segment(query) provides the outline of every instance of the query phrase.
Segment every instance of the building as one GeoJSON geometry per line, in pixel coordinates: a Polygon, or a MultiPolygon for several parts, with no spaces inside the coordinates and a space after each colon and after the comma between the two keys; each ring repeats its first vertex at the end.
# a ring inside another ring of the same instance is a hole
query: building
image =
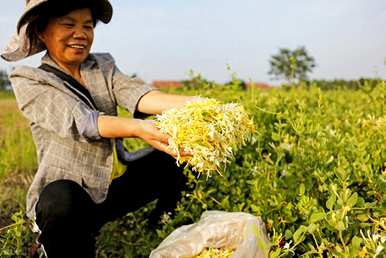
{"type": "Polygon", "coordinates": [[[156,80],[152,82],[152,85],[158,88],[162,89],[175,88],[179,88],[183,87],[183,83],[179,81],[165,80],[166,81],[160,80],[156,80]]]}

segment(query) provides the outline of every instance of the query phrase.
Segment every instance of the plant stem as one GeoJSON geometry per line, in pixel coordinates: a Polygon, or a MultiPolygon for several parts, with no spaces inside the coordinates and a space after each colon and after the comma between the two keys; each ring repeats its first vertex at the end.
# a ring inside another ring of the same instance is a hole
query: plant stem
{"type": "Polygon", "coordinates": [[[1,232],[12,227],[14,227],[25,223],[25,222],[23,219],[22,221],[15,223],[12,224],[4,227],[2,228],[0,228],[0,232],[1,232]]]}

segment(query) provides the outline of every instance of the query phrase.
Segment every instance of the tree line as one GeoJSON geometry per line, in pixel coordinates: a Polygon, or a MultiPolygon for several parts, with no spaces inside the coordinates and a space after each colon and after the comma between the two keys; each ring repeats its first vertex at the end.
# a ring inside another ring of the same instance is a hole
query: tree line
{"type": "MultiPolygon", "coordinates": [[[[317,86],[323,89],[341,88],[354,89],[358,89],[369,85],[373,86],[379,83],[382,79],[362,78],[358,80],[343,80],[339,79],[331,80],[310,80],[309,75],[316,66],[315,58],[310,55],[304,46],[302,46],[293,50],[286,48],[280,48],[277,54],[272,55],[269,60],[270,68],[268,74],[272,76],[272,79],[285,81],[284,86],[317,86]]],[[[204,85],[209,88],[219,84],[208,81],[199,74],[192,76],[191,80],[182,81],[184,86],[190,88],[196,88],[198,84],[201,88],[204,85]]],[[[10,89],[10,82],[6,71],[0,69],[0,90],[5,90],[10,89]]],[[[232,81],[224,84],[227,85],[237,86],[242,89],[246,89],[247,84],[244,80],[237,78],[235,73],[232,73],[232,81]]]]}
{"type": "Polygon", "coordinates": [[[10,89],[11,84],[10,83],[8,76],[8,73],[4,70],[0,70],[0,90],[6,90],[10,89]]]}

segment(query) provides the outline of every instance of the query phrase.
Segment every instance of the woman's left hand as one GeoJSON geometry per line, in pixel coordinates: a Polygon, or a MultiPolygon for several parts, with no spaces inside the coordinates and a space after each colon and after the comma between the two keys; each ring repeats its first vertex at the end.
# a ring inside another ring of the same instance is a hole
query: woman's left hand
{"type": "MultiPolygon", "coordinates": [[[[169,149],[169,142],[170,136],[161,132],[155,125],[155,121],[151,120],[138,120],[138,128],[136,133],[135,133],[137,137],[141,138],[155,148],[168,154],[174,157],[178,156],[178,153],[175,152],[169,149]]],[[[191,153],[180,151],[179,156],[182,156],[189,156],[190,154],[191,153]]]]}

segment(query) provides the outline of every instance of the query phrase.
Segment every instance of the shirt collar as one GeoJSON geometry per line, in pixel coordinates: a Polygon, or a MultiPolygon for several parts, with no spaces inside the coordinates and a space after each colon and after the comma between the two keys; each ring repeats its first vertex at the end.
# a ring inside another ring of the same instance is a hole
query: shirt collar
{"type": "MultiPolygon", "coordinates": [[[[92,54],[90,54],[87,58],[81,65],[81,70],[86,69],[91,69],[95,64],[96,66],[96,60],[94,55],[92,54]]],[[[47,51],[44,56],[41,59],[41,63],[50,65],[60,70],[62,70],[49,55],[47,51]]]]}

